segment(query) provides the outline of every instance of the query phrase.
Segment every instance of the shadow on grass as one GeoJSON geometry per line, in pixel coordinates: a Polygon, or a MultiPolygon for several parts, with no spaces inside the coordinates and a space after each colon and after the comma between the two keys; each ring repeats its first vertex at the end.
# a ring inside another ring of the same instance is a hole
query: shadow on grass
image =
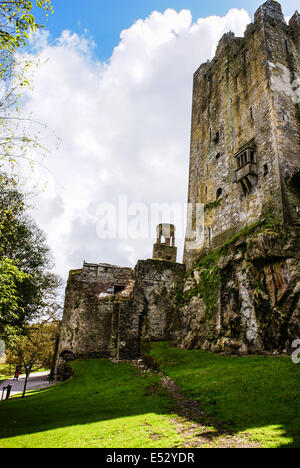
{"type": "Polygon", "coordinates": [[[136,368],[127,363],[114,364],[106,360],[90,360],[71,363],[75,371],[75,376],[69,380],[54,386],[39,390],[29,391],[25,400],[17,396],[8,401],[0,403],[0,439],[8,438],[42,432],[70,426],[85,425],[93,423],[150,413],[162,414],[168,414],[172,403],[165,390],[160,387],[154,394],[148,390],[159,383],[159,377],[146,374],[143,378],[136,368]]]}
{"type": "MultiPolygon", "coordinates": [[[[219,431],[219,423],[226,434],[235,434],[239,432],[248,431],[262,446],[293,447],[300,447],[300,369],[285,358],[245,357],[227,357],[199,351],[181,351],[165,343],[155,343],[150,354],[159,362],[161,367],[182,389],[187,396],[198,402],[201,407],[218,422],[215,426],[219,431]]],[[[159,415],[171,415],[175,403],[159,384],[160,376],[147,374],[142,377],[137,369],[127,363],[114,364],[106,360],[91,360],[73,363],[75,375],[71,380],[42,390],[31,391],[25,399],[15,398],[7,402],[0,403],[0,438],[9,438],[74,426],[84,426],[92,423],[152,413],[159,415]]],[[[189,420],[198,422],[191,415],[189,420]]]]}
{"type": "Polygon", "coordinates": [[[151,354],[159,364],[162,370],[168,374],[181,388],[185,395],[198,402],[201,408],[216,420],[216,429],[220,423],[222,428],[233,434],[245,431],[264,446],[275,446],[283,448],[292,447],[300,448],[300,366],[294,365],[289,357],[263,356],[224,356],[198,350],[180,350],[168,343],[154,343],[151,350],[151,354]]]}

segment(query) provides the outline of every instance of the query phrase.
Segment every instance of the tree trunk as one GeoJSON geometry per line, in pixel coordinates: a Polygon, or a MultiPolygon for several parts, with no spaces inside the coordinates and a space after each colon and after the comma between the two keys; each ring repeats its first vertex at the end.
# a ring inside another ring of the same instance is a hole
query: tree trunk
{"type": "Polygon", "coordinates": [[[28,380],[30,373],[31,372],[27,373],[26,371],[26,375],[24,385],[22,397],[23,398],[25,397],[26,389],[28,380]]]}

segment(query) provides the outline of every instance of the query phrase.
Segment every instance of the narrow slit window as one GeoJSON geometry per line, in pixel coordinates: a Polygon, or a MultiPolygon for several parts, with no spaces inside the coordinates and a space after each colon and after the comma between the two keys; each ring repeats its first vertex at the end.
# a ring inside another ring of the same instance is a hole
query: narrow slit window
{"type": "Polygon", "coordinates": [[[216,200],[220,199],[222,195],[222,188],[219,188],[216,193],[216,200]]]}

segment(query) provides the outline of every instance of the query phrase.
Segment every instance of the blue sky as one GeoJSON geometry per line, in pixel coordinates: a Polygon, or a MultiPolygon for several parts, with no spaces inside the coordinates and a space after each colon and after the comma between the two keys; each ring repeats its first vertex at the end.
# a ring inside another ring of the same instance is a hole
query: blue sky
{"type": "MultiPolygon", "coordinates": [[[[119,43],[120,33],[123,29],[128,28],[139,19],[145,19],[154,10],[164,12],[168,7],[177,10],[188,9],[192,12],[193,20],[203,17],[214,15],[222,16],[226,14],[230,8],[246,9],[252,18],[257,8],[263,3],[261,0],[221,0],[215,1],[191,0],[73,0],[52,0],[55,14],[51,16],[46,23],[42,18],[42,22],[51,33],[53,39],[59,37],[62,30],[67,29],[81,35],[86,28],[96,43],[95,53],[99,59],[106,60],[110,58],[113,48],[119,43]]],[[[283,0],[282,4],[285,15],[291,15],[295,10],[298,3],[300,9],[300,0],[283,0]]]]}

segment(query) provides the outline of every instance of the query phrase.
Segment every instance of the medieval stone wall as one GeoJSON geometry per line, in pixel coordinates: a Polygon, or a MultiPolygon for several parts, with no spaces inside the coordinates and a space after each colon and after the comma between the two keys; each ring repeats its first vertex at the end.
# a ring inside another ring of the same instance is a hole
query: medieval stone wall
{"type": "Polygon", "coordinates": [[[204,349],[219,352],[289,351],[293,339],[299,338],[300,328],[300,230],[300,119],[300,58],[299,53],[300,19],[297,11],[287,26],[278,2],[269,0],[256,11],[254,23],[247,26],[244,38],[237,38],[231,33],[225,34],[218,45],[215,58],[211,62],[201,65],[194,76],[189,189],[189,203],[204,203],[204,243],[190,251],[186,241],[185,258],[188,274],[179,297],[178,308],[183,336],[177,342],[183,347],[204,349]]]}
{"type": "MultiPolygon", "coordinates": [[[[231,33],[225,34],[218,45],[215,58],[210,62],[201,65],[194,75],[189,186],[188,203],[203,203],[205,207],[204,221],[205,233],[204,244],[198,246],[198,252],[204,247],[220,245],[234,234],[240,228],[257,220],[266,206],[271,205],[275,207],[281,220],[288,211],[288,194],[287,185],[292,176],[299,171],[299,124],[292,83],[299,78],[299,16],[295,15],[289,27],[285,22],[278,2],[268,1],[256,12],[254,24],[249,25],[243,38],[237,38],[231,33]],[[238,169],[238,155],[248,148],[254,150],[253,163],[242,163],[242,167],[238,169]],[[249,176],[244,178],[248,170],[249,176]]],[[[190,268],[195,253],[185,247],[185,262],[190,268]]]]}
{"type": "Polygon", "coordinates": [[[90,357],[99,358],[107,357],[121,359],[135,359],[143,352],[143,346],[147,341],[171,339],[172,335],[172,326],[174,322],[176,303],[175,299],[176,291],[182,283],[185,270],[184,265],[167,261],[157,260],[145,260],[139,262],[134,270],[103,264],[84,264],[83,269],[71,271],[66,290],[64,313],[61,328],[58,355],[63,358],[65,352],[72,353],[74,358],[86,358],[90,357]]]}
{"type": "Polygon", "coordinates": [[[129,268],[123,268],[102,264],[88,264],[84,263],[83,269],[71,271],[69,277],[66,290],[64,312],[61,329],[58,355],[66,351],[70,351],[77,357],[108,357],[112,354],[116,354],[116,345],[112,338],[113,321],[115,314],[115,297],[120,301],[128,298],[132,289],[134,281],[134,271],[129,268]],[[123,289],[115,294],[115,287],[123,289]]]}
{"type": "Polygon", "coordinates": [[[176,293],[182,283],[185,271],[184,265],[167,261],[153,260],[139,260],[136,267],[136,281],[133,293],[133,300],[136,308],[139,314],[139,319],[140,335],[143,341],[156,341],[173,339],[176,334],[180,331],[173,327],[174,323],[174,314],[176,303],[176,293]]]}

